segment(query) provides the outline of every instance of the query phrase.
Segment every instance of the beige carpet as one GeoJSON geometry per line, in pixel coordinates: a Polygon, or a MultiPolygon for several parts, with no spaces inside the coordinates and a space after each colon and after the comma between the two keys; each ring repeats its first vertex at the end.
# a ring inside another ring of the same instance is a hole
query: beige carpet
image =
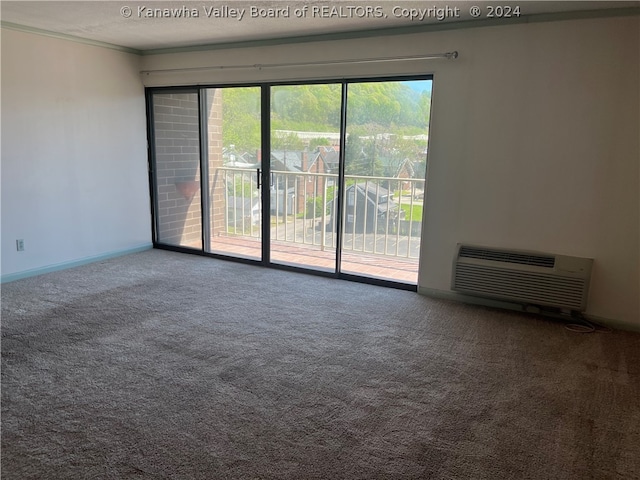
{"type": "Polygon", "coordinates": [[[640,335],[624,332],[582,334],[567,331],[562,323],[544,318],[429,299],[407,292],[155,250],[2,285],[2,479],[535,479],[640,479],[640,335]]]}

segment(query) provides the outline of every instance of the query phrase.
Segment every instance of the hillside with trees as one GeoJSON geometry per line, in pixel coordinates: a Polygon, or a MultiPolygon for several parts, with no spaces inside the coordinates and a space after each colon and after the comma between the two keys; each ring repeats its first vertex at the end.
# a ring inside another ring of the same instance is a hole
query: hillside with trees
{"type": "MultiPolygon", "coordinates": [[[[403,82],[366,82],[348,84],[347,123],[347,165],[354,174],[381,175],[391,175],[393,169],[408,158],[415,163],[425,163],[426,142],[424,138],[412,139],[408,137],[428,134],[431,95],[429,91],[417,92],[403,82]]],[[[340,125],[341,84],[312,85],[277,86],[272,88],[271,109],[271,130],[338,133],[340,125]]],[[[237,151],[255,151],[260,144],[260,91],[257,87],[224,89],[223,100],[223,146],[234,145],[237,151]]],[[[291,150],[296,150],[330,143],[321,139],[308,146],[293,134],[278,136],[272,136],[272,150],[284,148],[291,150]]]]}

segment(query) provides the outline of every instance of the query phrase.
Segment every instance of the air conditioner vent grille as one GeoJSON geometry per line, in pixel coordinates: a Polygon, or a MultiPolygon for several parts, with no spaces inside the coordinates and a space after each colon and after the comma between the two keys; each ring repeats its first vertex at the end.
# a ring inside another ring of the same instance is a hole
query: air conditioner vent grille
{"type": "Polygon", "coordinates": [[[593,259],[521,250],[510,250],[479,246],[458,244],[454,260],[451,289],[470,295],[530,305],[534,305],[579,311],[586,311],[589,285],[593,259]]]}
{"type": "Polygon", "coordinates": [[[535,266],[549,268],[554,268],[555,264],[555,256],[548,256],[505,251],[465,246],[461,246],[459,253],[459,258],[469,258],[516,264],[535,266]]]}
{"type": "Polygon", "coordinates": [[[464,292],[508,300],[550,306],[559,306],[571,309],[580,310],[585,300],[585,280],[580,278],[570,278],[523,272],[471,265],[462,265],[457,266],[455,281],[455,289],[464,292]]]}

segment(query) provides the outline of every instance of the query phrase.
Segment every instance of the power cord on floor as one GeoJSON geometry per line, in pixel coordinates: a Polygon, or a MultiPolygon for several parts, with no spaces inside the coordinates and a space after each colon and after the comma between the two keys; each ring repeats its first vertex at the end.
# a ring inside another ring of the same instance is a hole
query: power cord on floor
{"type": "Polygon", "coordinates": [[[596,332],[601,333],[612,333],[613,329],[595,322],[595,321],[587,319],[582,313],[575,311],[568,312],[555,309],[526,306],[525,305],[524,310],[530,312],[535,312],[553,318],[559,319],[565,322],[565,328],[570,331],[577,333],[592,333],[596,332]]]}
{"type": "Polygon", "coordinates": [[[577,321],[565,325],[565,328],[570,331],[578,333],[591,333],[595,332],[604,333],[612,333],[612,329],[587,319],[580,313],[572,313],[571,318],[577,321]]]}
{"type": "Polygon", "coordinates": [[[580,333],[592,333],[596,331],[596,327],[587,320],[582,320],[581,323],[570,323],[565,325],[565,329],[573,332],[580,333]]]}

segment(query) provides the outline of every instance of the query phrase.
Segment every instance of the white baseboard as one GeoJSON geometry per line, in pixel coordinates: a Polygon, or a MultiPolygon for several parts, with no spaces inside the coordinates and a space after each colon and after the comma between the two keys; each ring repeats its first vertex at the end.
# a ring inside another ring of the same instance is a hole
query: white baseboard
{"type": "Polygon", "coordinates": [[[43,274],[67,269],[125,255],[149,250],[153,247],[151,243],[147,243],[136,247],[115,251],[108,252],[103,254],[87,257],[80,259],[42,267],[0,276],[0,283],[6,283],[43,274]]]}
{"type": "MultiPolygon", "coordinates": [[[[456,292],[422,287],[418,287],[418,293],[428,297],[437,298],[456,301],[468,304],[513,310],[520,312],[546,314],[542,311],[537,312],[525,309],[523,305],[519,304],[461,294],[456,292]]],[[[613,319],[601,317],[585,313],[584,318],[598,324],[615,329],[636,332],[640,332],[640,325],[613,319]]]]}

